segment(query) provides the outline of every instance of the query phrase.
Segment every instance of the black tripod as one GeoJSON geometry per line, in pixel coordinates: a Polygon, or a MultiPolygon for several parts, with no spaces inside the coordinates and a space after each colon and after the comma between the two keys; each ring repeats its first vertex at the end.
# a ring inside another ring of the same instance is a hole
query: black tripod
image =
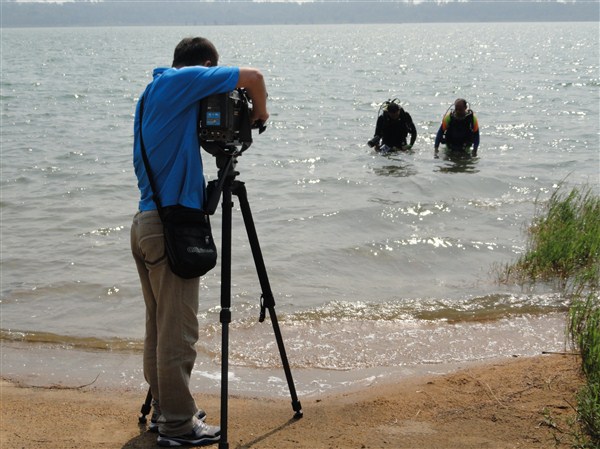
{"type": "Polygon", "coordinates": [[[227,430],[228,412],[228,380],[229,324],[231,320],[231,248],[232,226],[232,194],[239,198],[241,210],[262,292],[259,322],[263,322],[265,318],[265,311],[268,309],[291,396],[295,420],[303,416],[302,408],[297,396],[283,341],[274,307],[275,303],[268,278],[250,208],[244,183],[235,179],[238,173],[235,169],[239,152],[235,151],[235,147],[231,147],[226,151],[216,155],[219,171],[217,180],[209,182],[207,212],[212,215],[216,209],[222,193],[222,238],[221,261],[221,304],[220,321],[222,325],[222,362],[221,385],[221,436],[219,444],[219,449],[225,449],[229,447],[227,430]]]}
{"type": "MultiPolygon", "coordinates": [[[[228,437],[228,386],[229,324],[231,320],[231,248],[232,226],[232,195],[236,195],[240,201],[240,205],[262,292],[261,296],[259,322],[264,322],[266,310],[268,310],[281,358],[292,401],[292,406],[295,419],[300,419],[303,415],[301,404],[298,399],[284,345],[275,310],[275,303],[263,259],[246,192],[245,183],[235,179],[239,173],[235,171],[237,157],[240,153],[232,146],[217,154],[218,179],[209,182],[207,191],[208,199],[206,211],[209,215],[214,215],[222,193],[222,213],[221,286],[221,304],[220,321],[222,325],[222,361],[221,384],[221,415],[220,419],[221,435],[219,443],[219,449],[225,449],[229,448],[228,437]]],[[[140,411],[139,422],[144,424],[151,409],[152,396],[150,389],[140,411]]]]}

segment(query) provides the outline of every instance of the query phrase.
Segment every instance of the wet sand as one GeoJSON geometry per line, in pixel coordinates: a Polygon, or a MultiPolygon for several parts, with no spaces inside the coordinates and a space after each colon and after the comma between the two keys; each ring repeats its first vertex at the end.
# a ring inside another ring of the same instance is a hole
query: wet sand
{"type": "MultiPolygon", "coordinates": [[[[512,448],[545,449],[549,447],[569,448],[573,442],[568,421],[574,417],[575,394],[583,382],[576,357],[568,355],[545,355],[512,359],[480,365],[445,375],[416,376],[394,383],[381,383],[354,391],[301,398],[304,414],[303,419],[295,420],[289,399],[229,396],[228,442],[230,448],[249,449],[355,449],[369,448],[416,449],[507,449],[512,448]]],[[[157,448],[156,436],[138,424],[138,414],[143,398],[138,390],[108,389],[91,385],[77,388],[48,385],[34,387],[5,380],[1,382],[1,414],[0,447],[5,448],[157,448]]],[[[220,415],[220,399],[218,395],[197,393],[195,397],[199,405],[207,411],[209,424],[218,424],[220,415]]]]}

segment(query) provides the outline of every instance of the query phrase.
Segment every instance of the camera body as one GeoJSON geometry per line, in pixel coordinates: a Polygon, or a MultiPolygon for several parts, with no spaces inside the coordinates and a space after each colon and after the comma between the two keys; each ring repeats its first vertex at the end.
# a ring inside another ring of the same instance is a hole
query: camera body
{"type": "Polygon", "coordinates": [[[248,148],[252,142],[252,136],[250,118],[251,109],[247,93],[244,89],[239,88],[231,92],[212,95],[203,99],[200,103],[200,113],[198,130],[201,146],[208,152],[214,155],[221,153],[230,153],[238,151],[237,147],[241,145],[241,152],[248,148]]]}

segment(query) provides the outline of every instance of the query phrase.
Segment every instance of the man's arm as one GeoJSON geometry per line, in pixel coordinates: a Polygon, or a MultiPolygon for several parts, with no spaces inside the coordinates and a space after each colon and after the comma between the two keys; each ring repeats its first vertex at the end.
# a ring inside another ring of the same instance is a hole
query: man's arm
{"type": "Polygon", "coordinates": [[[410,146],[411,148],[414,144],[416,140],[417,136],[417,131],[411,116],[407,113],[408,119],[408,124],[407,128],[409,133],[411,136],[410,142],[410,146]]]}
{"type": "Polygon", "coordinates": [[[440,126],[440,127],[436,135],[434,147],[435,150],[437,151],[442,140],[443,135],[444,131],[443,126],[440,126]]]}
{"type": "Polygon", "coordinates": [[[381,137],[383,136],[384,129],[383,131],[384,123],[384,117],[385,116],[381,115],[377,118],[376,125],[375,134],[373,135],[381,137]]]}
{"type": "Polygon", "coordinates": [[[480,141],[480,137],[478,121],[477,117],[473,114],[473,141],[475,153],[477,151],[480,141]]]}
{"type": "Polygon", "coordinates": [[[374,137],[366,143],[371,147],[377,147],[379,144],[383,131],[383,116],[379,116],[376,123],[376,127],[374,137]]]}
{"type": "Polygon", "coordinates": [[[478,129],[474,134],[473,139],[473,149],[474,155],[476,155],[480,142],[480,134],[478,129]]]}
{"type": "Polygon", "coordinates": [[[251,119],[252,125],[258,121],[265,123],[269,119],[269,114],[267,110],[267,92],[266,87],[262,73],[257,69],[245,67],[239,67],[239,79],[236,88],[245,88],[252,102],[252,115],[251,119]]]}

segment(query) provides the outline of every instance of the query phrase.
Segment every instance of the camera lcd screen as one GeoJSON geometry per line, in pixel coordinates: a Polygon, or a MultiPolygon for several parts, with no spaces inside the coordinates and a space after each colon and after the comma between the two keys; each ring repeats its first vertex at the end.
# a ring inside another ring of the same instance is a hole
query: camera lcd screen
{"type": "Polygon", "coordinates": [[[206,126],[220,126],[221,124],[221,115],[220,111],[207,111],[206,116],[206,126]]]}

